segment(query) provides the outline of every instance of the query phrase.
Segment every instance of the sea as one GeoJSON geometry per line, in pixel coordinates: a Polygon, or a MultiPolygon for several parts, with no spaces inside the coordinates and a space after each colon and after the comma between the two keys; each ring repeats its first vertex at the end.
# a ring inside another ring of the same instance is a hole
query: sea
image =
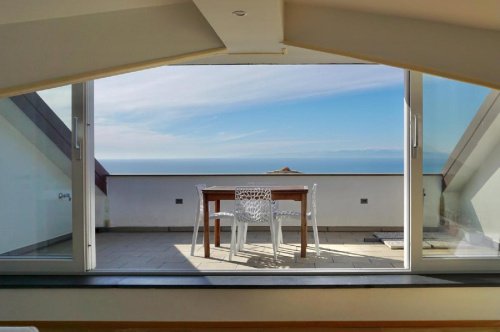
{"type": "MultiPolygon", "coordinates": [[[[403,174],[404,166],[404,158],[324,158],[237,158],[231,159],[227,158],[197,159],[98,159],[111,175],[160,175],[215,174],[263,174],[286,167],[305,174],[403,174]]],[[[442,161],[427,164],[426,168],[428,172],[438,172],[442,167],[442,161]]]]}

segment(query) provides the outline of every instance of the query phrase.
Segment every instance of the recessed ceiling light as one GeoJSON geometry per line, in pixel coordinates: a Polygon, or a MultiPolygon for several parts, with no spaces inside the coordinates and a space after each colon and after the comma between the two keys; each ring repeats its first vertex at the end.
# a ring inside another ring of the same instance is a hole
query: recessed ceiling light
{"type": "Polygon", "coordinates": [[[247,15],[247,12],[243,10],[238,10],[234,11],[231,13],[237,16],[242,17],[247,15]]]}

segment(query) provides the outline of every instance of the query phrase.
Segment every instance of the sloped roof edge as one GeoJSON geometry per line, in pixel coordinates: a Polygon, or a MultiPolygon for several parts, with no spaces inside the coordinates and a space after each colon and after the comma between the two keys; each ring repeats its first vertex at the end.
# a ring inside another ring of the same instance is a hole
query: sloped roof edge
{"type": "MultiPolygon", "coordinates": [[[[71,131],[37,93],[30,93],[18,96],[10,97],[12,101],[66,156],[71,160],[71,131]]],[[[95,158],[95,185],[105,194],[107,194],[107,177],[109,174],[102,164],[95,158]]]]}

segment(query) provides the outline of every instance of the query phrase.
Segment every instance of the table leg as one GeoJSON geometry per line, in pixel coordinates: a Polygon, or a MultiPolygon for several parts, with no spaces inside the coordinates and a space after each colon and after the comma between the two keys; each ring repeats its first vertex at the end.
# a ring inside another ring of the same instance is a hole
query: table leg
{"type": "Polygon", "coordinates": [[[208,201],[206,195],[204,195],[203,200],[203,204],[204,236],[204,254],[205,258],[209,258],[210,256],[210,241],[209,220],[209,210],[208,201]]]}
{"type": "Polygon", "coordinates": [[[307,241],[307,214],[306,216],[307,210],[307,194],[303,194],[302,196],[301,203],[301,257],[304,258],[306,257],[307,241]]]}
{"type": "MultiPolygon", "coordinates": [[[[215,247],[220,247],[220,219],[215,219],[215,225],[214,229],[215,239],[215,247]]],[[[220,212],[220,200],[216,200],[218,201],[215,201],[215,212],[220,212]]]]}

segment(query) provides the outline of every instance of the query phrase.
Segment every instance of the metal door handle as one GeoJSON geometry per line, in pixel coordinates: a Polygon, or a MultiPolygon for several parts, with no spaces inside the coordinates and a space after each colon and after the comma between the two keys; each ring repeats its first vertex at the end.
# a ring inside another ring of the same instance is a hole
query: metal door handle
{"type": "Polygon", "coordinates": [[[416,114],[414,114],[413,117],[413,126],[414,130],[413,137],[413,147],[414,149],[418,148],[418,118],[416,114]]]}
{"type": "Polygon", "coordinates": [[[81,158],[81,148],[78,135],[78,126],[79,118],[77,117],[73,117],[73,143],[74,149],[78,152],[77,159],[80,160],[81,158]]]}

